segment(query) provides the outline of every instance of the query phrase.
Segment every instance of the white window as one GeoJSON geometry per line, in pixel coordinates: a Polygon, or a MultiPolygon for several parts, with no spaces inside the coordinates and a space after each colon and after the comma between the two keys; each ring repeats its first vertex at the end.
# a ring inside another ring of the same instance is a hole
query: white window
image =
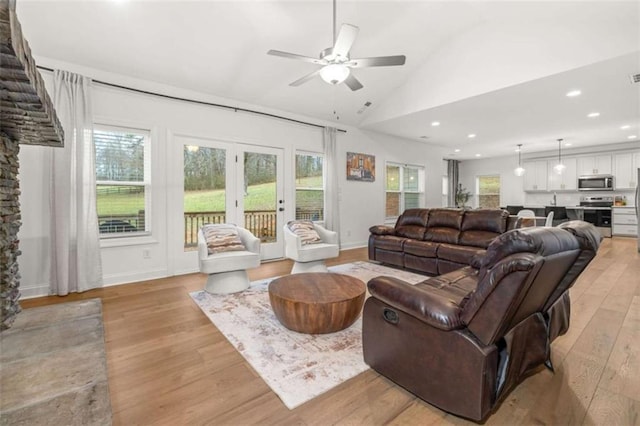
{"type": "Polygon", "coordinates": [[[316,221],[320,221],[324,220],[324,207],[323,158],[321,154],[300,152],[296,154],[296,174],[295,178],[296,198],[296,208],[295,219],[304,219],[316,221]]]}
{"type": "Polygon", "coordinates": [[[424,168],[417,166],[402,165],[391,163],[387,163],[386,170],[385,207],[385,216],[387,221],[393,221],[406,209],[424,207],[424,168]]]}
{"type": "Polygon", "coordinates": [[[150,196],[151,192],[150,169],[150,139],[148,131],[127,128],[96,125],[94,129],[93,138],[96,156],[96,172],[97,210],[100,234],[101,238],[124,237],[150,234],[150,196]]]}
{"type": "Polygon", "coordinates": [[[478,195],[478,208],[496,209],[500,207],[500,175],[491,175],[489,176],[478,176],[476,179],[476,192],[478,195]]]}

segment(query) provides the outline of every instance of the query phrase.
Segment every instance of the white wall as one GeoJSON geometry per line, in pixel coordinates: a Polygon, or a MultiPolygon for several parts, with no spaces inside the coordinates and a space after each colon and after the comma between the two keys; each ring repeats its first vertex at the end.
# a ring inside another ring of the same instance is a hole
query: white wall
{"type": "MultiPolygon", "coordinates": [[[[102,247],[103,277],[106,285],[163,277],[197,270],[195,253],[185,255],[182,251],[181,227],[182,215],[182,154],[181,141],[186,137],[278,147],[282,148],[289,167],[285,167],[285,205],[293,205],[293,167],[296,149],[322,152],[322,129],[248,113],[160,98],[96,84],[93,91],[93,107],[95,123],[150,129],[152,141],[152,237],[125,246],[102,247]],[[143,258],[142,250],[150,250],[150,259],[143,258]]],[[[384,181],[385,161],[391,161],[424,166],[426,171],[426,206],[439,206],[440,199],[443,149],[339,125],[348,133],[338,133],[338,156],[341,160],[340,188],[341,244],[343,248],[366,246],[369,226],[384,222],[384,181]],[[346,151],[368,153],[376,156],[376,179],[373,183],[346,181],[346,151]]],[[[24,146],[20,152],[23,223],[19,235],[22,253],[19,262],[22,278],[21,291],[24,297],[48,294],[49,276],[49,176],[48,159],[52,147],[24,146]]],[[[44,73],[46,83],[51,86],[51,74],[44,73]]]]}
{"type": "Polygon", "coordinates": [[[461,161],[459,168],[459,181],[472,195],[470,203],[473,207],[477,206],[476,182],[476,177],[480,176],[495,175],[500,175],[500,197],[501,205],[522,205],[525,200],[525,195],[523,191],[523,177],[518,177],[514,175],[513,171],[517,166],[517,157],[511,156],[488,158],[489,159],[467,160],[461,161]]]}

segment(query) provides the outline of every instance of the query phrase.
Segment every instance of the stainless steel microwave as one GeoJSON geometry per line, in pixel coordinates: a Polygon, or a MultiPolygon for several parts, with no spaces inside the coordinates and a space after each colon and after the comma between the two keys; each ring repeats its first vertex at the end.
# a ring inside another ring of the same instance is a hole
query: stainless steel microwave
{"type": "Polygon", "coordinates": [[[578,190],[583,191],[613,191],[614,187],[614,179],[612,175],[590,175],[588,176],[582,176],[578,177],[578,190]]]}

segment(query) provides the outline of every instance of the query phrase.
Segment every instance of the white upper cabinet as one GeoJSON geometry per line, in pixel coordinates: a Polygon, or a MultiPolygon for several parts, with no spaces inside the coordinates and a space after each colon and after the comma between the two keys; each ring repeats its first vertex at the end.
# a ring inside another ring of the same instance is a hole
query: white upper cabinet
{"type": "Polygon", "coordinates": [[[547,161],[545,160],[539,160],[537,161],[527,161],[523,162],[523,167],[525,168],[524,181],[524,191],[546,191],[548,178],[547,161]]]}
{"type": "Polygon", "coordinates": [[[635,189],[637,182],[637,171],[640,166],[640,152],[634,153],[625,153],[615,154],[614,159],[614,184],[616,190],[623,189],[635,189]]]}
{"type": "Polygon", "coordinates": [[[610,154],[604,154],[600,155],[588,156],[582,157],[578,157],[577,162],[577,176],[593,175],[612,174],[612,158],[610,154]]]}
{"type": "Polygon", "coordinates": [[[548,172],[548,189],[552,191],[573,190],[577,190],[577,159],[570,157],[568,158],[563,158],[562,163],[566,166],[562,174],[556,174],[553,168],[558,162],[557,160],[549,160],[547,164],[548,172]]]}

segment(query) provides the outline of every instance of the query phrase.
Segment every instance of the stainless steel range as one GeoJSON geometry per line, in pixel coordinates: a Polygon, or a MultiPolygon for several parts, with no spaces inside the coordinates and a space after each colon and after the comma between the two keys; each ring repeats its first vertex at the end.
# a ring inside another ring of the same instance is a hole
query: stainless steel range
{"type": "Polygon", "coordinates": [[[601,233],[603,237],[611,237],[612,209],[614,198],[613,196],[583,196],[580,200],[580,206],[583,207],[583,220],[595,225],[601,233]]]}

